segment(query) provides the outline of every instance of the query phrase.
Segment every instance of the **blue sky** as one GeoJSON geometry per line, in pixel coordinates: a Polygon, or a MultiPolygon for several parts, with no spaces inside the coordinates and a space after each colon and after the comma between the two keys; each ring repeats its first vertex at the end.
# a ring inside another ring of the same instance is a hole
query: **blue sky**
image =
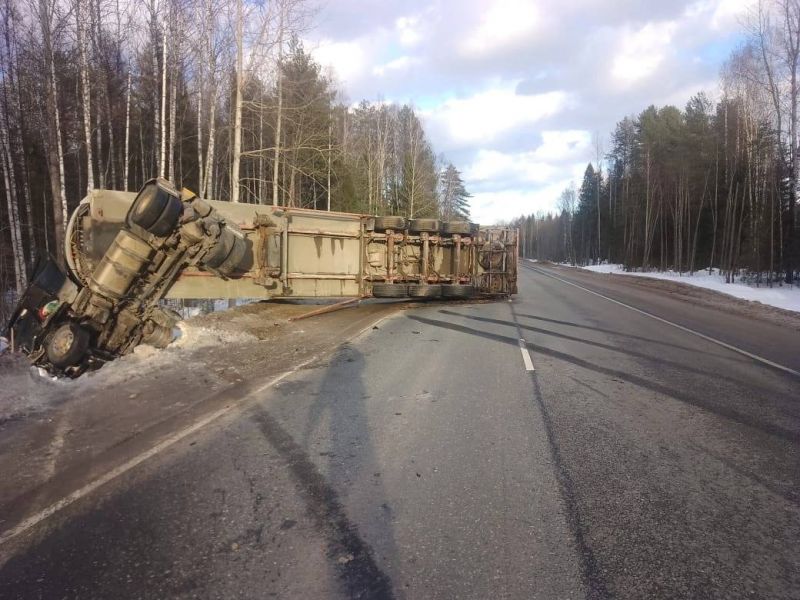
{"type": "Polygon", "coordinates": [[[740,42],[750,0],[675,0],[666,2],[577,0],[437,0],[426,2],[387,0],[330,0],[317,12],[313,29],[306,33],[306,44],[320,63],[331,68],[351,103],[364,99],[413,103],[421,113],[435,149],[459,168],[472,195],[472,218],[485,224],[554,208],[560,192],[573,181],[579,181],[587,162],[595,160],[597,137],[604,144],[617,121],[652,104],[684,104],[692,94],[702,90],[715,98],[718,94],[718,73],[729,53],[740,42]]]}

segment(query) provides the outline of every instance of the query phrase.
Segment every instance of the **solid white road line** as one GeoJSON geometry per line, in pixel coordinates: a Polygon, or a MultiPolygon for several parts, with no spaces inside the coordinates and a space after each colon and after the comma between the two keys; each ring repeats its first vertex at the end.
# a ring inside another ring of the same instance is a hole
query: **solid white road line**
{"type": "Polygon", "coordinates": [[[520,338],[519,343],[526,371],[530,372],[535,371],[535,369],[528,349],[525,340],[520,338]]]}
{"type": "Polygon", "coordinates": [[[650,313],[599,293],[590,289],[556,276],[534,267],[528,267],[532,270],[536,272],[582,290],[633,311],[683,331],[691,334],[769,366],[800,378],[800,371],[795,370],[717,339],[650,313]]]}

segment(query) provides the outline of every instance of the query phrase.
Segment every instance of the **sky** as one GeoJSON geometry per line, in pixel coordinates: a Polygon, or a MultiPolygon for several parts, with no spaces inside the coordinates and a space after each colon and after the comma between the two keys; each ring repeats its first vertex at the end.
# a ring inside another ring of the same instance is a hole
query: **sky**
{"type": "Polygon", "coordinates": [[[683,106],[692,95],[703,90],[713,98],[718,96],[720,68],[732,50],[743,41],[743,24],[750,0],[430,0],[329,0],[320,6],[305,44],[322,66],[330,67],[350,103],[363,99],[413,104],[421,115],[435,151],[459,168],[471,197],[471,219],[486,224],[553,209],[562,190],[574,182],[579,185],[588,162],[595,162],[599,146],[602,155],[618,120],[640,112],[651,104],[683,106]]]}

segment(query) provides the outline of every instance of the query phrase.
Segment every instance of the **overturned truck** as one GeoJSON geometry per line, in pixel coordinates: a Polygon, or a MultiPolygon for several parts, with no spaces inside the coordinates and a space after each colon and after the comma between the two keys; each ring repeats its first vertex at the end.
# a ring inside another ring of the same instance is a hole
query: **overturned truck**
{"type": "Polygon", "coordinates": [[[129,352],[140,343],[164,348],[173,340],[173,328],[181,317],[164,306],[163,298],[383,297],[388,298],[468,299],[477,296],[504,296],[516,293],[517,259],[517,230],[499,227],[485,228],[467,222],[364,215],[205,200],[185,189],[179,191],[164,179],[149,181],[138,194],[97,189],[84,199],[71,216],[66,233],[67,274],[51,259],[40,260],[30,283],[8,325],[7,337],[36,364],[54,375],[75,377],[129,352]]]}

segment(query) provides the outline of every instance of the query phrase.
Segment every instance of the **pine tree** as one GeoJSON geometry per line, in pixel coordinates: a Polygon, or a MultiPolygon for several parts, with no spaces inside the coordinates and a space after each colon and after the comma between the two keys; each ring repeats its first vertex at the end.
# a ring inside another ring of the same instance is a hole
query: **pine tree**
{"type": "Polygon", "coordinates": [[[440,215],[443,220],[469,220],[469,199],[472,195],[467,192],[460,173],[452,163],[449,163],[440,176],[440,215]]]}

